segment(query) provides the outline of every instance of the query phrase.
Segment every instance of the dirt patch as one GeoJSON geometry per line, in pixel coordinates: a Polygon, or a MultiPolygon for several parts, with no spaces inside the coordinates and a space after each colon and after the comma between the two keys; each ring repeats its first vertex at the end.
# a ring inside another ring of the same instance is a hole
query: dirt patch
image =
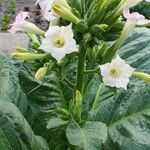
{"type": "MultiPolygon", "coordinates": [[[[36,0],[16,0],[16,8],[14,12],[14,14],[13,12],[11,16],[11,20],[10,22],[12,23],[14,21],[15,17],[21,10],[25,11],[29,11],[31,19],[30,18],[30,22],[33,22],[34,23],[39,27],[45,30],[47,28],[48,24],[45,20],[42,20],[41,13],[40,13],[41,11],[39,7],[37,6],[35,6],[35,4],[36,0]]],[[[9,4],[11,0],[0,0],[0,18],[2,18],[2,16],[6,15],[8,7],[9,4]]]]}

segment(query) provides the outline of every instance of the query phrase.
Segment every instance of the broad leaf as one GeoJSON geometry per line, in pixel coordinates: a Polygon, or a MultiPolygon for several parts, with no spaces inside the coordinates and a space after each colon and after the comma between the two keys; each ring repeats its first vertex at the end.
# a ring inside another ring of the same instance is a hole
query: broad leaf
{"type": "MultiPolygon", "coordinates": [[[[11,149],[20,150],[40,150],[40,143],[36,139],[34,134],[29,125],[18,109],[15,105],[7,102],[0,102],[0,143],[1,149],[6,150],[13,150],[11,149]]],[[[44,148],[43,150],[48,150],[48,148],[44,148]]]]}
{"type": "Polygon", "coordinates": [[[66,135],[70,144],[73,145],[77,146],[80,148],[78,149],[87,150],[97,150],[101,148],[102,143],[105,143],[107,136],[107,128],[105,124],[100,122],[91,122],[89,121],[85,123],[85,124],[80,127],[75,121],[71,121],[68,126],[66,130],[66,135]]]}
{"type": "MultiPolygon", "coordinates": [[[[104,146],[104,150],[146,150],[150,149],[150,92],[150,85],[136,79],[132,79],[127,91],[120,90],[114,98],[106,99],[99,104],[97,108],[92,114],[92,118],[96,121],[100,121],[106,123],[108,127],[108,132],[109,138],[104,146]]],[[[119,52],[121,57],[127,61],[131,66],[137,68],[137,69],[145,72],[150,73],[150,30],[145,28],[137,29],[127,40],[122,47],[119,52]]]]}
{"type": "Polygon", "coordinates": [[[65,145],[66,141],[62,141],[62,137],[64,137],[64,133],[62,131],[50,130],[47,129],[46,126],[49,120],[50,119],[56,116],[55,110],[57,106],[60,106],[65,105],[64,100],[62,93],[62,91],[59,84],[59,79],[56,73],[57,72],[50,72],[50,74],[45,77],[44,80],[40,81],[36,80],[34,76],[38,68],[32,65],[26,64],[25,63],[19,75],[20,83],[23,90],[26,94],[28,99],[28,102],[30,107],[26,113],[26,117],[29,123],[33,129],[35,133],[45,138],[49,144],[50,149],[54,149],[55,150],[55,146],[57,147],[59,142],[60,144],[58,145],[64,145],[65,148],[65,145]],[[57,143],[55,144],[53,146],[53,143],[57,143]]]}
{"type": "Polygon", "coordinates": [[[44,138],[40,136],[36,136],[35,139],[36,137],[37,142],[40,146],[40,150],[49,150],[48,144],[46,142],[44,138]]]}
{"type": "Polygon", "coordinates": [[[19,82],[18,77],[18,73],[20,70],[22,66],[22,63],[19,61],[14,60],[9,57],[2,54],[0,54],[0,87],[1,85],[0,92],[0,101],[7,101],[15,104],[20,110],[23,114],[25,114],[27,109],[28,105],[27,101],[26,96],[22,91],[19,82]]]}

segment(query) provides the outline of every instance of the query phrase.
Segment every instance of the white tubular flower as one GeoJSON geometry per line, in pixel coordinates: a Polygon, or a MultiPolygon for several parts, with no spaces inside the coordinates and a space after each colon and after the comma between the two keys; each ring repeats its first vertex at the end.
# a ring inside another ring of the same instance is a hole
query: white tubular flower
{"type": "Polygon", "coordinates": [[[129,8],[125,7],[123,11],[123,14],[126,19],[131,21],[136,25],[145,25],[150,23],[150,20],[147,19],[142,15],[137,12],[130,13],[129,8]]]}
{"type": "Polygon", "coordinates": [[[10,24],[11,28],[8,30],[10,33],[14,33],[18,31],[22,31],[32,34],[37,34],[42,36],[46,33],[45,32],[38,28],[36,25],[25,20],[27,18],[29,18],[29,13],[27,12],[22,11],[16,16],[15,21],[13,24],[10,24]]]}
{"type": "Polygon", "coordinates": [[[133,73],[135,69],[133,69],[130,65],[126,64],[126,62],[117,55],[117,56],[114,60],[113,59],[111,63],[103,64],[105,65],[100,65],[101,75],[102,75],[104,84],[111,87],[124,88],[126,90],[127,90],[127,86],[129,82],[129,78],[133,73]]]}
{"type": "Polygon", "coordinates": [[[45,37],[47,37],[43,39],[42,43],[40,48],[44,50],[46,52],[51,53],[52,57],[53,56],[59,63],[63,57],[64,58],[66,54],[69,54],[73,52],[78,51],[77,47],[76,42],[73,37],[73,35],[72,26],[70,25],[68,26],[61,26],[63,27],[54,26],[50,27],[48,31],[47,30],[45,37]]]}
{"type": "Polygon", "coordinates": [[[58,19],[58,15],[52,10],[52,5],[53,1],[51,0],[37,0],[36,5],[39,4],[39,5],[41,9],[43,18],[48,21],[52,21],[58,19]]]}

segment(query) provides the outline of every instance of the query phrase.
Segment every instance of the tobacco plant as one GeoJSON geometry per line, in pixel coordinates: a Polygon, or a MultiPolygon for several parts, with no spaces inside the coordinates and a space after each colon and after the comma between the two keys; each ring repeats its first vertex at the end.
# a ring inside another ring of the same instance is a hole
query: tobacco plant
{"type": "Polygon", "coordinates": [[[1,130],[0,143],[4,149],[11,149],[18,150],[22,149],[63,150],[146,150],[150,149],[150,75],[150,53],[149,49],[150,45],[150,30],[145,27],[150,27],[150,21],[140,14],[136,12],[130,13],[130,9],[142,1],[142,0],[63,0],[38,0],[36,4],[40,6],[43,18],[49,22],[49,27],[47,31],[42,30],[28,20],[30,13],[21,11],[17,16],[9,31],[13,33],[20,31],[27,33],[30,38],[30,43],[28,49],[20,47],[16,48],[17,52],[12,53],[12,58],[0,56],[1,66],[0,70],[1,74],[0,80],[2,87],[0,90],[1,103],[0,108],[1,116],[0,120],[1,130]]]}

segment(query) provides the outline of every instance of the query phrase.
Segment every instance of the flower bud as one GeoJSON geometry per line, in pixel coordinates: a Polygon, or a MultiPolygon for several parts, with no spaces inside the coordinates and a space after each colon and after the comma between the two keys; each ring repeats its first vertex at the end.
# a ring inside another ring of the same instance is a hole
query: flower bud
{"type": "Polygon", "coordinates": [[[34,47],[37,48],[41,47],[40,46],[40,43],[37,38],[35,34],[28,34],[28,35],[31,39],[34,47]]]}
{"type": "Polygon", "coordinates": [[[28,50],[24,48],[20,47],[18,47],[15,49],[19,52],[24,53],[28,52],[28,50]]]}
{"type": "Polygon", "coordinates": [[[147,82],[150,82],[150,75],[142,72],[135,72],[134,71],[133,76],[138,78],[147,82]]]}
{"type": "Polygon", "coordinates": [[[30,53],[28,52],[24,53],[14,52],[16,53],[12,53],[11,56],[16,59],[19,59],[25,61],[31,61],[35,60],[42,59],[45,57],[46,57],[47,54],[36,54],[30,53]]]}
{"type": "Polygon", "coordinates": [[[80,121],[81,117],[82,103],[82,96],[80,92],[80,91],[77,90],[76,93],[75,101],[76,99],[75,103],[74,112],[74,114],[76,117],[76,119],[77,117],[80,121]]]}
{"type": "Polygon", "coordinates": [[[80,21],[69,9],[65,7],[58,4],[55,4],[52,6],[54,11],[61,17],[66,20],[70,21],[74,23],[76,23],[80,21]]]}
{"type": "Polygon", "coordinates": [[[68,4],[66,0],[53,0],[53,4],[56,5],[54,4],[59,5],[60,5],[70,10],[71,12],[71,8],[68,4]]]}
{"type": "Polygon", "coordinates": [[[35,79],[40,80],[42,80],[46,75],[48,71],[49,66],[48,68],[48,66],[43,66],[45,67],[42,67],[37,71],[35,75],[35,79]]]}

